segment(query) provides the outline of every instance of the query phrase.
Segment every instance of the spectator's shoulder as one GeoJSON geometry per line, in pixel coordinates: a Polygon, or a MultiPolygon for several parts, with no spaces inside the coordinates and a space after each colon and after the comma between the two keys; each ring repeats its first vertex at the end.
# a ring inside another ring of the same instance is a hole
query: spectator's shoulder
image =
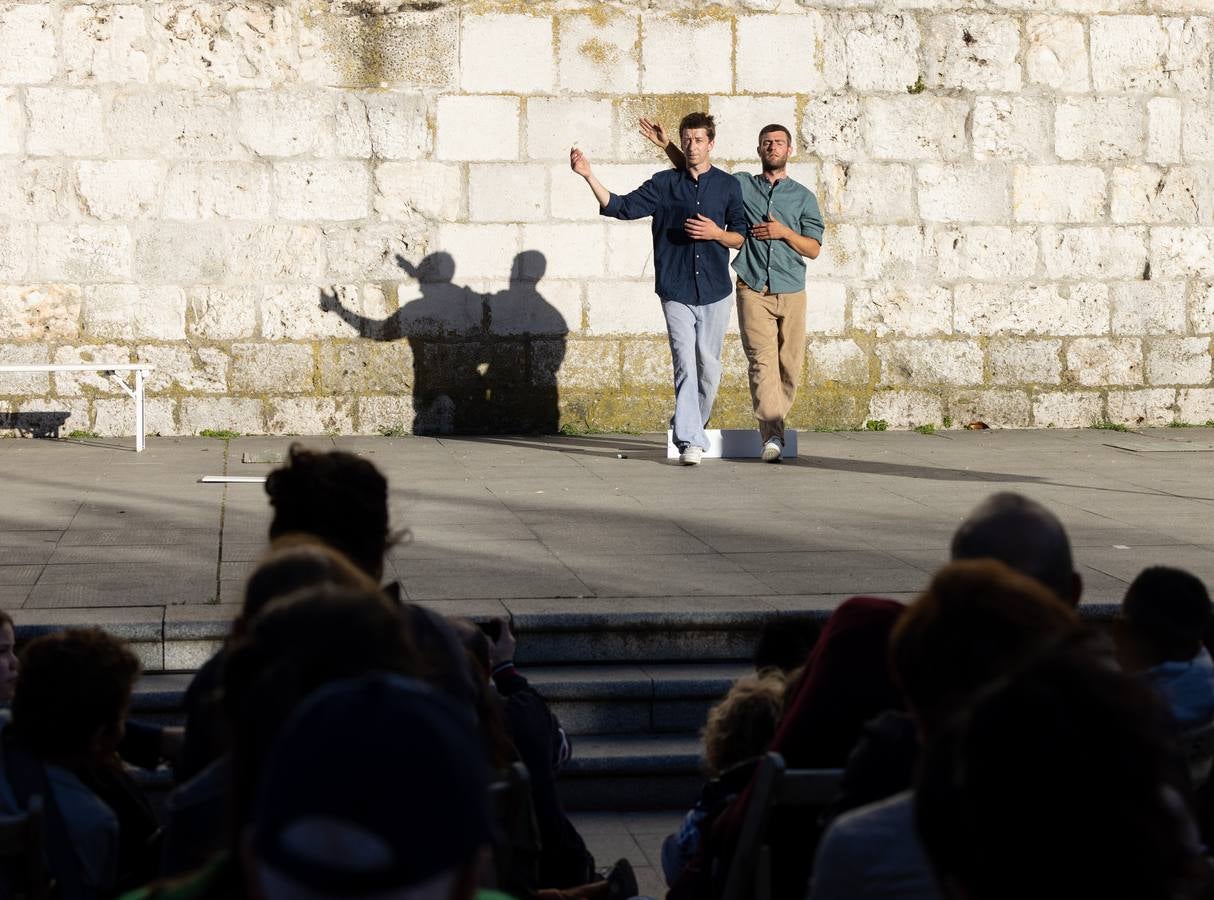
{"type": "Polygon", "coordinates": [[[884,841],[913,824],[913,795],[911,791],[902,791],[884,800],[852,810],[839,816],[830,827],[836,837],[859,841],[884,841]]]}

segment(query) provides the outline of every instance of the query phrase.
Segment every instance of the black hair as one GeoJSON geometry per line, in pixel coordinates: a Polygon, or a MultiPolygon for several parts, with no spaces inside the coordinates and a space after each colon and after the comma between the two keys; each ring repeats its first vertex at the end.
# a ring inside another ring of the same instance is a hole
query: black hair
{"type": "Polygon", "coordinates": [[[1145,568],[1129,586],[1121,607],[1121,616],[1133,637],[1146,643],[1153,652],[1166,660],[1190,660],[1200,650],[1202,638],[1214,615],[1209,593],[1201,580],[1185,570],[1163,566],[1145,568]]]}

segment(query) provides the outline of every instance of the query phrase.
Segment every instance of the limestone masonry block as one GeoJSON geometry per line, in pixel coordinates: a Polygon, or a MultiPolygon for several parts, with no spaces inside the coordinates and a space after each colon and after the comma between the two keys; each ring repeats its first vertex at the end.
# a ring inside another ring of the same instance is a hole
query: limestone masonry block
{"type": "Polygon", "coordinates": [[[310,280],[320,280],[325,272],[325,246],[320,229],[312,225],[294,225],[289,223],[273,222],[269,223],[233,223],[228,230],[227,276],[230,280],[245,284],[252,283],[310,280]]]}
{"type": "Polygon", "coordinates": [[[527,157],[538,160],[564,160],[567,166],[569,151],[572,146],[578,146],[592,161],[610,159],[614,154],[615,137],[613,132],[614,110],[612,101],[586,98],[533,98],[528,99],[526,105],[527,157]]]}
{"type": "Polygon", "coordinates": [[[386,162],[376,166],[374,173],[375,194],[374,210],[382,219],[407,222],[419,216],[436,221],[456,220],[462,217],[464,206],[464,174],[460,166],[421,160],[405,162],[386,162]]]}
{"type": "Polygon", "coordinates": [[[844,333],[846,325],[847,291],[846,286],[841,283],[815,280],[807,283],[806,331],[810,334],[839,335],[844,333]]]}
{"type": "Polygon", "coordinates": [[[955,160],[967,155],[966,120],[969,114],[969,102],[927,94],[913,95],[903,94],[889,97],[873,96],[864,100],[864,130],[867,145],[872,158],[893,160],[955,160]]]}
{"type": "MultiPolygon", "coordinates": [[[[567,161],[549,166],[550,206],[550,217],[557,220],[604,221],[599,212],[599,206],[583,179],[571,172],[567,161]]],[[[609,164],[599,164],[592,159],[594,174],[608,190],[618,194],[625,194],[638,187],[659,170],[659,163],[609,164]]],[[[642,225],[648,228],[647,219],[642,225]]]]}
{"type": "Polygon", "coordinates": [[[672,363],[668,342],[654,340],[652,341],[628,341],[623,346],[623,381],[626,386],[636,385],[650,387],[665,387],[670,385],[672,380],[672,363]]]}
{"type": "Polygon", "coordinates": [[[344,286],[283,285],[264,288],[259,305],[262,337],[270,341],[289,340],[306,340],[318,338],[350,338],[357,335],[357,329],[336,314],[321,309],[321,291],[336,293],[340,302],[355,313],[362,313],[358,292],[344,286]]]}
{"type": "Polygon", "coordinates": [[[146,217],[156,209],[165,175],[165,165],[155,160],[115,160],[93,161],[89,160],[75,163],[76,190],[87,214],[98,219],[130,219],[146,217]]]}
{"type": "Polygon", "coordinates": [[[412,432],[415,413],[412,396],[392,396],[357,396],[358,424],[356,434],[381,434],[387,432],[412,432]]]}
{"type": "Polygon", "coordinates": [[[150,43],[143,9],[136,5],[118,5],[99,7],[82,5],[66,8],[63,19],[63,52],[66,78],[72,83],[114,82],[119,83],[144,83],[148,81],[150,43]]]}
{"type": "Polygon", "coordinates": [[[232,389],[239,393],[251,393],[274,392],[283,393],[310,392],[313,387],[315,367],[312,348],[306,344],[236,344],[232,345],[232,389]]]}
{"type": "Polygon", "coordinates": [[[460,87],[467,92],[511,91],[516,92],[544,92],[552,89],[555,81],[554,32],[552,19],[545,16],[519,15],[465,15],[462,20],[460,42],[460,87]]]}
{"type": "Polygon", "coordinates": [[[1140,104],[1135,99],[1115,97],[1094,97],[1090,98],[1075,98],[1060,102],[1055,111],[1055,145],[1058,158],[1065,160],[1123,160],[1141,158],[1145,145],[1145,124],[1140,104]]]}
{"type": "Polygon", "coordinates": [[[990,373],[990,380],[996,384],[1060,384],[1062,367],[1061,356],[1062,340],[1024,340],[1004,338],[994,338],[987,347],[987,363],[990,373]]]}
{"type": "Polygon", "coordinates": [[[678,141],[677,127],[683,116],[692,111],[704,111],[708,109],[709,97],[705,94],[672,94],[668,95],[643,95],[615,98],[615,131],[617,159],[648,164],[652,169],[669,168],[670,164],[664,152],[658,149],[639,132],[638,118],[642,116],[663,124],[670,139],[678,141]]]}
{"type": "Polygon", "coordinates": [[[59,58],[57,53],[54,17],[56,8],[51,4],[31,3],[9,3],[0,9],[0,44],[5,50],[0,56],[0,84],[32,84],[49,82],[56,76],[59,58]]]}
{"type": "Polygon", "coordinates": [[[49,285],[0,285],[0,339],[42,341],[74,338],[79,334],[83,294],[78,285],[53,284],[49,285]]]}
{"type": "Polygon", "coordinates": [[[323,231],[324,250],[316,255],[328,257],[328,279],[338,281],[392,280],[401,278],[404,273],[398,257],[417,263],[429,250],[429,226],[425,223],[405,223],[393,222],[387,224],[326,226],[323,231]]]}
{"type": "Polygon", "coordinates": [[[854,279],[861,278],[865,253],[861,241],[861,226],[846,224],[834,225],[828,215],[821,252],[808,271],[808,278],[854,279]]]}
{"type": "Polygon", "coordinates": [[[459,70],[459,9],[454,5],[410,4],[420,8],[395,12],[390,9],[367,9],[356,6],[341,7],[311,6],[301,18],[299,38],[302,80],[308,83],[348,87],[422,89],[446,89],[456,86],[459,70]]]}
{"type": "Polygon", "coordinates": [[[173,389],[190,392],[225,394],[229,389],[227,374],[231,359],[224,351],[211,347],[200,347],[194,350],[187,346],[144,345],[137,348],[137,359],[155,365],[156,369],[150,376],[147,385],[149,393],[156,393],[173,389]]]}
{"type": "Polygon", "coordinates": [[[852,94],[825,94],[812,96],[806,99],[800,126],[799,151],[803,154],[812,154],[823,159],[850,161],[862,157],[864,153],[863,130],[863,112],[860,98],[852,94]]]}
{"type": "Polygon", "coordinates": [[[521,228],[515,225],[475,225],[445,224],[440,227],[435,247],[454,261],[455,281],[461,283],[469,278],[492,278],[499,279],[508,277],[517,254],[524,248],[520,246],[521,228]]]}
{"type": "Polygon", "coordinates": [[[126,225],[82,223],[78,225],[41,225],[37,228],[35,240],[35,270],[50,280],[93,282],[121,281],[131,278],[132,240],[126,225]]]}
{"type": "Polygon", "coordinates": [[[878,338],[889,335],[906,336],[921,336],[950,333],[952,329],[952,291],[946,288],[919,284],[885,284],[877,286],[853,289],[851,318],[854,329],[874,333],[878,338]]]}
{"type": "Polygon", "coordinates": [[[1198,334],[1209,334],[1214,333],[1214,285],[1194,285],[1188,300],[1190,321],[1194,332],[1198,334]]]}
{"type": "MultiPolygon", "coordinates": [[[[59,372],[53,376],[56,393],[63,397],[76,397],[84,395],[122,396],[123,392],[114,380],[100,372],[59,372]]],[[[133,361],[131,349],[112,343],[74,346],[60,345],[55,351],[51,361],[56,364],[108,363],[133,361]]]]}
{"type": "Polygon", "coordinates": [[[491,324],[489,333],[504,335],[562,335],[581,332],[582,323],[582,301],[583,285],[581,281],[546,278],[537,282],[490,282],[486,284],[487,302],[491,324]]]}
{"type": "Polygon", "coordinates": [[[1202,18],[1160,18],[1144,15],[1096,16],[1091,19],[1090,32],[1093,87],[1100,92],[1180,93],[1203,93],[1209,88],[1209,20],[1202,18]]]}
{"type": "Polygon", "coordinates": [[[1043,226],[1040,231],[1043,264],[1048,277],[1058,279],[1092,278],[1096,279],[1141,277],[1148,260],[1145,227],[1065,227],[1043,226]]]}
{"type": "Polygon", "coordinates": [[[1010,287],[998,284],[963,284],[955,287],[953,324],[956,331],[962,334],[1068,335],[1107,334],[1110,316],[1108,290],[1105,285],[1077,284],[1066,288],[1052,284],[1030,284],[1010,287]]]}
{"type": "MultiPolygon", "coordinates": [[[[685,93],[702,92],[721,93],[729,91],[733,87],[732,66],[733,50],[732,27],[730,22],[699,19],[684,20],[653,16],[642,19],[641,42],[642,72],[641,89],[643,93],[685,93]]],[[[818,68],[804,65],[814,45],[810,42],[792,59],[802,59],[800,64],[789,64],[788,72],[808,72],[804,77],[812,80],[818,68]]],[[[797,16],[786,24],[800,35],[812,34],[816,19],[797,16]]],[[[764,45],[763,52],[770,51],[770,45],[764,45]]]]}
{"type": "Polygon", "coordinates": [[[1093,392],[1049,392],[1036,395],[1033,399],[1032,422],[1037,427],[1078,428],[1089,427],[1101,420],[1104,406],[1101,395],[1093,392]]]}
{"type": "Polygon", "coordinates": [[[929,87],[953,88],[967,90],[1018,91],[1022,83],[1021,65],[1017,62],[1020,48],[1020,32],[1017,22],[1010,17],[973,13],[958,13],[930,17],[924,44],[924,53],[926,64],[926,82],[929,87]]]}
{"type": "Polygon", "coordinates": [[[830,382],[865,385],[871,380],[868,353],[854,341],[849,339],[809,340],[807,348],[808,384],[822,384],[830,382]]]}
{"type": "Polygon", "coordinates": [[[1185,100],[1183,104],[1183,114],[1176,114],[1178,119],[1182,119],[1181,138],[1184,159],[1188,162],[1214,162],[1214,112],[1205,101],[1200,102],[1185,100]]]}
{"type": "Polygon", "coordinates": [[[1052,153],[1050,126],[1053,105],[1041,98],[1013,96],[981,96],[975,99],[972,125],[974,154],[977,159],[1023,159],[1036,162],[1049,160],[1052,153]]]}
{"type": "Polygon", "coordinates": [[[383,93],[363,94],[345,93],[336,100],[336,128],[335,143],[337,155],[362,158],[371,157],[378,159],[420,159],[430,153],[433,141],[430,123],[430,103],[426,96],[395,91],[383,93]]]}
{"type": "Polygon", "coordinates": [[[863,247],[863,260],[862,277],[866,279],[904,281],[909,281],[932,274],[935,268],[934,246],[927,226],[860,226],[860,240],[863,247]]]}
{"type": "Polygon", "coordinates": [[[24,278],[29,267],[32,247],[33,227],[19,224],[0,225],[0,278],[6,278],[13,281],[19,281],[24,278]]]}
{"type": "Polygon", "coordinates": [[[1143,380],[1143,352],[1141,340],[1134,338],[1076,338],[1069,345],[1066,351],[1067,374],[1076,383],[1087,386],[1101,386],[1113,384],[1141,384],[1143,380]]]}
{"type": "Polygon", "coordinates": [[[287,82],[298,76],[299,62],[294,36],[296,21],[291,7],[284,4],[243,0],[221,3],[184,1],[155,5],[152,14],[151,31],[155,47],[155,79],[158,83],[200,88],[217,84],[227,87],[266,87],[287,82]]]}
{"type": "Polygon", "coordinates": [[[274,182],[276,198],[276,209],[279,215],[290,220],[316,220],[337,221],[361,219],[367,216],[370,204],[370,176],[365,163],[350,161],[331,161],[312,160],[274,163],[274,182]]]}
{"type": "Polygon", "coordinates": [[[97,285],[84,289],[83,324],[85,333],[101,339],[124,340],[185,340],[185,294],[180,288],[165,286],[111,285],[97,285]]]}
{"type": "Polygon", "coordinates": [[[228,159],[247,155],[236,143],[231,97],[225,94],[173,91],[152,93],[120,94],[114,98],[108,119],[112,156],[124,158],[163,158],[228,159]]]}
{"type": "Polygon", "coordinates": [[[1157,338],[1148,343],[1146,357],[1146,378],[1148,384],[1157,385],[1208,385],[1211,378],[1211,364],[1210,339],[1203,337],[1189,338],[1157,338]]]}
{"type": "Polygon", "coordinates": [[[1025,69],[1029,83],[1042,85],[1061,93],[1083,93],[1089,90],[1088,60],[1083,21],[1076,18],[1042,15],[1029,17],[1025,26],[1026,49],[1025,54],[1025,69]]]}
{"type": "Polygon", "coordinates": [[[592,335],[653,335],[666,333],[665,321],[660,301],[654,291],[652,282],[636,281],[613,281],[609,282],[590,282],[587,287],[588,333],[592,335]]]}
{"type": "Polygon", "coordinates": [[[67,218],[76,203],[70,183],[70,170],[65,164],[45,160],[25,161],[0,161],[0,215],[20,221],[53,221],[67,218]]]}
{"type": "MultiPolygon", "coordinates": [[[[102,435],[119,435],[126,436],[135,434],[135,414],[134,405],[127,398],[116,400],[98,399],[93,403],[94,417],[93,430],[102,435]]],[[[176,435],[178,431],[175,422],[176,401],[168,398],[146,398],[144,404],[144,430],[146,434],[165,436],[176,435]]]]}
{"type": "Polygon", "coordinates": [[[437,132],[436,157],[442,160],[514,160],[519,158],[520,134],[519,99],[507,96],[446,96],[439,99],[437,107],[437,132]]]}
{"type": "Polygon", "coordinates": [[[1165,389],[1151,389],[1130,391],[1109,391],[1107,403],[1107,417],[1109,421],[1134,427],[1159,427],[1168,425],[1175,421],[1176,399],[1176,391],[1165,389]]]}
{"type": "Polygon", "coordinates": [[[468,184],[469,196],[469,219],[474,222],[534,222],[548,219],[548,167],[538,164],[471,164],[469,168],[468,184]]]}
{"type": "Polygon", "coordinates": [[[626,223],[620,222],[611,222],[606,235],[607,253],[607,272],[609,276],[630,279],[654,278],[653,251],[651,231],[647,222],[626,223]]]}
{"type": "Polygon", "coordinates": [[[823,194],[819,198],[827,221],[899,222],[914,218],[915,199],[911,167],[900,164],[857,163],[849,165],[828,165],[824,167],[822,177],[823,194]]]}
{"type": "Polygon", "coordinates": [[[976,341],[951,341],[897,340],[878,345],[877,354],[881,362],[880,386],[942,384],[978,384],[982,382],[983,362],[983,350],[976,341]]]}
{"type": "MultiPolygon", "coordinates": [[[[817,92],[827,86],[823,78],[823,60],[819,48],[824,38],[824,19],[816,10],[793,15],[744,15],[737,18],[736,57],[736,87],[739,92],[785,94],[817,92]]],[[[659,32],[650,37],[648,20],[643,20],[646,31],[645,81],[647,90],[658,90],[649,86],[650,47],[659,32]]],[[[668,44],[666,49],[658,51],[669,57],[662,65],[669,66],[678,60],[679,50],[668,44]]],[[[730,88],[727,67],[726,78],[719,87],[707,88],[714,91],[726,91],[730,88]]],[[[680,90],[696,90],[697,86],[681,77],[680,90]]],[[[667,40],[678,40],[678,32],[671,27],[665,34],[667,40]]],[[[714,46],[705,44],[705,52],[720,53],[719,43],[714,46]]],[[[727,43],[723,52],[727,63],[730,56],[727,43]]]]}
{"type": "Polygon", "coordinates": [[[1156,97],[1148,101],[1148,131],[1145,161],[1162,164],[1181,162],[1181,137],[1182,103],[1178,98],[1156,97]]]}
{"type": "Polygon", "coordinates": [[[264,434],[266,425],[260,400],[250,398],[208,397],[186,397],[179,402],[179,427],[182,434],[196,434],[204,430],[230,430],[245,434],[264,434]]]}
{"type": "Polygon", "coordinates": [[[522,243],[524,250],[531,254],[538,254],[535,261],[546,270],[547,278],[589,278],[600,277],[606,274],[605,265],[607,241],[604,225],[596,223],[576,224],[528,224],[523,226],[522,243]]]}
{"type": "Polygon", "coordinates": [[[1206,226],[1159,226],[1151,229],[1151,256],[1152,277],[1168,279],[1177,278],[1214,278],[1214,228],[1206,226]]]}
{"type": "Polygon", "coordinates": [[[274,91],[242,91],[236,94],[237,129],[240,140],[254,155],[265,157],[324,156],[332,154],[335,141],[335,97],[331,92],[278,90],[274,91]]]}
{"type": "Polygon", "coordinates": [[[303,398],[270,398],[267,403],[267,434],[298,434],[309,435],[332,434],[350,434],[353,430],[353,399],[316,398],[307,397],[303,398]]]}
{"type": "MultiPolygon", "coordinates": [[[[620,347],[616,342],[572,340],[564,344],[564,355],[556,378],[563,389],[584,389],[593,390],[618,388],[621,383],[621,370],[620,347]]],[[[541,360],[538,368],[540,372],[550,372],[552,368],[541,360]]],[[[560,342],[549,344],[550,352],[560,353],[560,342]]]]}
{"type": "Polygon", "coordinates": [[[1207,169],[1196,167],[1174,167],[1162,169],[1153,166],[1115,167],[1111,182],[1111,215],[1115,222],[1138,222],[1172,224],[1188,224],[1209,223],[1214,217],[1210,176],[1207,169]]]}
{"type": "Polygon", "coordinates": [[[918,205],[921,218],[925,221],[950,222],[989,222],[1007,219],[1011,214],[1011,173],[1008,167],[995,164],[922,164],[918,170],[918,205]]]}
{"type": "Polygon", "coordinates": [[[757,148],[760,129],[769,124],[783,124],[794,135],[796,131],[796,102],[794,97],[745,97],[713,96],[709,99],[709,111],[717,122],[717,132],[713,157],[718,160],[736,160],[743,164],[736,168],[759,171],[757,148]]]}
{"type": "Polygon", "coordinates": [[[935,245],[932,254],[937,263],[939,277],[946,280],[1016,281],[1031,275],[1036,269],[1038,248],[1036,228],[974,225],[937,228],[932,235],[935,245]]]}
{"type": "Polygon", "coordinates": [[[892,428],[908,429],[927,424],[940,425],[943,417],[943,404],[938,396],[921,391],[909,390],[888,390],[875,393],[870,400],[867,418],[871,420],[883,420],[892,428]]]}
{"type": "Polygon", "coordinates": [[[1194,424],[1201,424],[1214,421],[1214,389],[1206,388],[1182,389],[1177,392],[1177,421],[1194,424]]]}
{"type": "Polygon", "coordinates": [[[27,152],[33,155],[53,156],[58,155],[82,157],[97,156],[105,152],[104,106],[100,95],[91,90],[48,87],[35,87],[27,89],[27,104],[29,112],[29,124],[26,142],[27,152]]]}
{"type": "Polygon", "coordinates": [[[187,326],[191,334],[207,339],[220,341],[250,338],[255,335],[257,327],[257,290],[245,287],[225,288],[197,286],[187,290],[188,310],[187,326]]]}
{"type": "Polygon", "coordinates": [[[831,19],[831,26],[844,45],[847,70],[847,84],[853,91],[876,91],[903,92],[920,78],[919,53],[921,38],[915,18],[909,13],[884,14],[865,12],[839,13],[831,19]]]}
{"type": "Polygon", "coordinates": [[[1071,165],[1016,166],[1012,178],[1012,205],[1015,219],[1020,222],[1071,223],[1100,221],[1104,218],[1107,199],[1107,175],[1098,167],[1071,165]]]}
{"type": "Polygon", "coordinates": [[[1018,390],[982,390],[958,392],[949,397],[948,406],[949,414],[955,423],[966,424],[979,420],[992,428],[1021,428],[1029,426],[1031,415],[1030,401],[1026,392],[1018,390]]]}
{"type": "MultiPolygon", "coordinates": [[[[425,336],[478,336],[483,330],[485,297],[468,286],[449,282],[427,282],[416,288],[402,285],[398,293],[399,309],[394,318],[399,333],[410,337],[425,336]]],[[[455,344],[453,352],[460,352],[461,347],[455,344]]]]}
{"type": "Polygon", "coordinates": [[[558,63],[558,81],[562,92],[592,92],[634,94],[639,90],[639,45],[640,25],[637,16],[622,15],[603,17],[596,11],[592,14],[579,14],[563,16],[556,21],[559,44],[558,63]]]}
{"type": "Polygon", "coordinates": [[[249,220],[270,218],[272,201],[270,167],[261,163],[221,162],[216,163],[191,162],[176,164],[170,168],[163,191],[162,216],[171,220],[196,220],[218,218],[249,220]]]}
{"type": "Polygon", "coordinates": [[[20,96],[16,88],[0,88],[0,154],[21,154],[26,131],[25,113],[20,96]]]}
{"type": "Polygon", "coordinates": [[[134,267],[135,281],[143,283],[191,284],[223,281],[229,264],[227,253],[230,246],[222,226],[212,223],[181,223],[160,222],[142,224],[137,229],[134,254],[134,267]]]}
{"type": "Polygon", "coordinates": [[[1186,284],[1181,282],[1145,281],[1141,280],[1110,285],[1111,333],[1119,335],[1141,335],[1184,334],[1186,327],[1186,284]]]}

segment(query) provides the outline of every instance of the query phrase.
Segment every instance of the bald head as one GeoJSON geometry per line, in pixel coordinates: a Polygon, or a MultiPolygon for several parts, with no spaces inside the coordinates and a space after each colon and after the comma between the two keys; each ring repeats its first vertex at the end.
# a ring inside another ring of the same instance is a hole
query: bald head
{"type": "Polygon", "coordinates": [[[1077,606],[1082,588],[1081,578],[1074,570],[1070,544],[1065,529],[1056,516],[1040,504],[1022,495],[1010,492],[1000,492],[982,502],[958,528],[952,539],[951,556],[953,560],[988,558],[1000,560],[1013,569],[1044,584],[1069,604],[1077,606]]]}

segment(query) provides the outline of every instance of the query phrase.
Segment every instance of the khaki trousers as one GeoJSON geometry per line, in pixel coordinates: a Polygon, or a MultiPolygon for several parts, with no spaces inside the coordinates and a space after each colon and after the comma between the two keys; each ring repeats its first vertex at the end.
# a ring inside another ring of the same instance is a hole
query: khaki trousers
{"type": "Polygon", "coordinates": [[[759,423],[760,436],[764,442],[774,437],[784,440],[784,419],[793,405],[804,360],[806,292],[786,293],[757,292],[738,279],[736,298],[742,343],[749,363],[748,373],[754,413],[759,423]]]}

